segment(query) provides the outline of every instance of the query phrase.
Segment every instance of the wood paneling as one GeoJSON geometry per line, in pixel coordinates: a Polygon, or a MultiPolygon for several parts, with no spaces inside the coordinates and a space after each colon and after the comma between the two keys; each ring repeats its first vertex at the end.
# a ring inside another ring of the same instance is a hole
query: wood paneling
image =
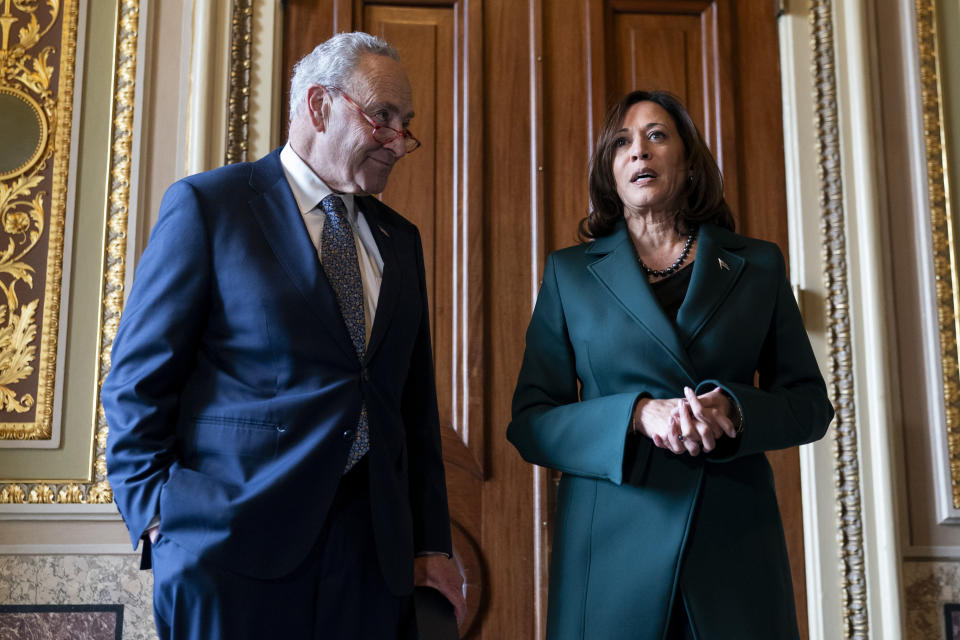
{"type": "Polygon", "coordinates": [[[669,91],[679,97],[687,107],[701,131],[705,131],[706,115],[704,111],[705,93],[710,91],[710,70],[705,64],[704,50],[711,50],[711,31],[702,28],[703,15],[664,15],[636,12],[613,12],[613,44],[616,78],[616,93],[622,95],[634,89],[657,89],[669,91]]]}
{"type": "Polygon", "coordinates": [[[737,129],[737,145],[740,150],[737,174],[740,188],[750,196],[740,201],[738,209],[738,230],[743,234],[776,242],[788,257],[788,236],[786,220],[786,191],[778,36],[774,2],[761,2],[747,10],[738,3],[732,4],[735,36],[732,40],[731,59],[737,70],[731,101],[736,105],[737,129]]]}
{"type": "Polygon", "coordinates": [[[538,262],[533,241],[539,230],[532,228],[534,191],[531,170],[534,160],[531,151],[531,23],[533,2],[501,0],[483,1],[484,63],[483,92],[485,129],[483,176],[486,199],[484,211],[485,254],[488,258],[484,272],[486,335],[485,384],[489,441],[487,457],[491,477],[485,484],[483,546],[490,565],[490,584],[483,639],[535,638],[534,469],[523,461],[504,436],[510,417],[510,406],[524,345],[524,332],[532,310],[533,269],[538,262]]]}
{"type": "Polygon", "coordinates": [[[475,37],[479,45],[479,14],[460,2],[405,3],[356,3],[354,15],[363,30],[381,36],[398,50],[411,80],[416,115],[410,127],[423,146],[396,166],[382,198],[418,226],[422,237],[430,301],[434,355],[455,551],[463,564],[467,579],[468,616],[460,631],[472,637],[481,637],[490,585],[499,583],[497,560],[490,560],[491,544],[483,540],[485,517],[483,512],[486,473],[484,455],[488,439],[484,430],[483,373],[484,317],[483,229],[481,187],[483,177],[481,103],[470,99],[482,79],[480,49],[470,45],[475,37]],[[485,572],[494,571],[494,580],[487,580],[485,572]]]}
{"type": "MultiPolygon", "coordinates": [[[[786,213],[786,191],[778,37],[774,2],[761,2],[753,4],[731,3],[734,36],[731,40],[731,58],[737,71],[733,85],[733,101],[736,106],[738,160],[736,173],[738,186],[743,196],[736,211],[739,233],[777,243],[789,260],[789,247],[786,213]]],[[[789,554],[801,638],[808,638],[808,629],[799,450],[791,448],[767,453],[773,469],[789,554]]]]}
{"type": "MultiPolygon", "coordinates": [[[[424,146],[397,165],[383,199],[420,227],[427,263],[444,448],[455,545],[467,571],[470,620],[461,630],[465,637],[489,640],[543,638],[546,608],[545,585],[556,475],[525,464],[504,436],[527,327],[546,253],[576,243],[577,222],[588,212],[587,171],[596,133],[608,104],[635,87],[672,90],[686,102],[724,170],[727,195],[742,232],[787,246],[777,35],[772,2],[744,3],[723,0],[287,0],[284,49],[285,67],[336,30],[362,29],[382,35],[397,47],[412,80],[416,116],[411,127],[424,146]]],[[[806,633],[798,457],[795,449],[771,454],[789,545],[802,632],[806,633]]]]}
{"type": "Polygon", "coordinates": [[[728,0],[672,0],[611,0],[606,17],[606,72],[608,79],[608,101],[612,101],[635,89],[666,90],[678,96],[687,108],[714,154],[725,177],[725,196],[735,212],[738,206],[738,171],[736,149],[736,111],[739,105],[733,100],[735,79],[731,51],[737,35],[733,23],[733,3],[728,0]]]}
{"type": "Polygon", "coordinates": [[[595,78],[589,71],[589,39],[585,37],[585,25],[589,24],[589,2],[548,2],[544,8],[544,26],[542,66],[543,84],[543,144],[545,161],[543,174],[544,190],[543,210],[547,252],[577,244],[577,225],[589,210],[588,165],[594,142],[592,101],[595,78]]]}
{"type": "Polygon", "coordinates": [[[454,278],[457,267],[452,229],[456,226],[458,210],[454,206],[453,191],[456,184],[454,148],[455,113],[453,108],[455,92],[453,15],[450,8],[411,8],[373,5],[365,8],[363,23],[367,31],[382,36],[398,50],[410,73],[416,114],[410,127],[423,146],[396,165],[382,199],[417,225],[422,238],[430,304],[441,422],[454,425],[454,361],[459,353],[454,347],[454,278]]]}
{"type": "Polygon", "coordinates": [[[282,140],[286,139],[288,130],[289,96],[289,80],[292,75],[293,65],[317,45],[340,31],[349,31],[351,26],[351,0],[325,0],[319,3],[315,0],[284,0],[282,68],[285,74],[284,93],[282,99],[282,140]]]}

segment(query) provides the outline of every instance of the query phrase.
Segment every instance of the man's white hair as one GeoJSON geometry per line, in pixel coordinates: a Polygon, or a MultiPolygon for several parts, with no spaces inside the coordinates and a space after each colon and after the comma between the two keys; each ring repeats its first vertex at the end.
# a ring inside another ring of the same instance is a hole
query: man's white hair
{"type": "Polygon", "coordinates": [[[364,32],[348,32],[337,34],[314,48],[314,50],[299,60],[294,66],[290,89],[290,113],[289,118],[291,122],[304,108],[309,87],[319,85],[344,89],[361,57],[366,54],[384,55],[399,61],[399,55],[393,47],[382,39],[364,32]]]}

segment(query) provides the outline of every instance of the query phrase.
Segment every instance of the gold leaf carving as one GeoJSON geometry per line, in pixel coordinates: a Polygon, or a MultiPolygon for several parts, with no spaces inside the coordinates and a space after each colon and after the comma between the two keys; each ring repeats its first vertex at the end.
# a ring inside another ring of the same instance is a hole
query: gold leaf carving
{"type": "Polygon", "coordinates": [[[46,47],[36,57],[31,59],[33,70],[29,71],[25,67],[19,79],[23,84],[30,88],[34,93],[43,95],[47,94],[50,82],[55,69],[47,63],[49,56],[54,52],[52,47],[46,47]]]}
{"type": "Polygon", "coordinates": [[[52,504],[56,502],[56,495],[53,489],[49,485],[42,483],[32,489],[29,496],[29,502],[31,503],[52,504]]]}
{"type": "Polygon", "coordinates": [[[113,500],[112,490],[106,481],[102,481],[97,483],[87,491],[87,502],[93,504],[104,504],[111,503],[113,500]]]}
{"type": "Polygon", "coordinates": [[[5,486],[0,492],[0,504],[18,504],[26,502],[26,494],[22,487],[18,484],[14,484],[5,486]]]}
{"type": "MultiPolygon", "coordinates": [[[[25,394],[18,400],[17,393],[8,386],[21,381],[34,372],[32,364],[36,353],[36,346],[31,344],[37,330],[34,318],[38,300],[34,300],[23,307],[21,316],[11,312],[6,326],[0,328],[0,410],[11,410],[22,414],[33,406],[34,400],[30,394],[25,394]]],[[[0,314],[7,316],[6,307],[0,307],[0,314]]]]}
{"type": "Polygon", "coordinates": [[[59,489],[57,503],[69,503],[73,504],[82,503],[86,503],[86,496],[84,495],[82,486],[72,483],[59,489]]]}
{"type": "Polygon", "coordinates": [[[36,11],[39,3],[35,0],[14,0],[14,7],[23,12],[31,13],[36,11]]]}
{"type": "MultiPolygon", "coordinates": [[[[6,302],[0,306],[0,412],[26,413],[36,404],[33,394],[16,390],[12,387],[33,374],[38,347],[35,343],[39,331],[37,316],[41,298],[37,297],[23,304],[16,287],[19,283],[31,290],[34,286],[34,268],[22,260],[37,246],[45,227],[45,192],[39,189],[43,183],[48,160],[55,151],[50,139],[46,139],[46,146],[33,164],[24,167],[24,173],[8,181],[0,181],[0,228],[8,238],[0,253],[0,287],[6,302]]],[[[3,18],[3,50],[0,56],[0,83],[13,91],[19,91],[35,100],[48,120],[40,124],[45,132],[55,115],[58,105],[49,88],[56,70],[50,59],[57,56],[54,47],[48,46],[33,55],[30,51],[53,26],[59,16],[60,0],[46,0],[49,13],[42,26],[36,13],[40,3],[35,0],[13,1],[14,7],[23,13],[21,26],[18,30],[18,45],[7,51],[7,31],[18,18],[10,14],[8,1],[3,18]]]]}
{"type": "Polygon", "coordinates": [[[813,71],[818,165],[820,185],[820,221],[824,263],[823,272],[826,295],[825,304],[828,324],[829,370],[828,390],[836,412],[834,423],[834,482],[836,489],[836,531],[840,550],[841,600],[843,627],[836,630],[837,637],[849,640],[865,640],[870,637],[868,607],[860,478],[859,433],[853,364],[850,356],[852,339],[847,274],[843,177],[840,164],[841,148],[838,111],[832,0],[813,0],[810,5],[811,45],[814,55],[813,71]]]}
{"type": "MultiPolygon", "coordinates": [[[[117,14],[112,103],[109,197],[106,221],[108,232],[103,248],[103,288],[98,340],[97,387],[109,367],[109,351],[122,305],[126,246],[125,237],[128,219],[132,149],[132,130],[138,47],[138,20],[140,0],[116,0],[111,7],[117,14]]],[[[20,174],[0,181],[0,274],[7,282],[14,275],[30,289],[37,274],[20,269],[17,264],[44,233],[62,238],[63,227],[36,215],[46,200],[63,204],[65,188],[46,194],[44,201],[35,199],[37,184],[26,184],[39,174],[27,168],[20,174]],[[19,214],[5,221],[1,212],[9,209],[26,214],[31,222],[26,232],[10,233],[23,227],[24,218],[19,214]]],[[[0,503],[48,503],[109,504],[114,500],[107,478],[104,451],[108,427],[98,400],[94,428],[94,458],[89,480],[13,480],[0,484],[0,503]]],[[[78,0],[62,0],[65,33],[61,44],[64,54],[70,53],[69,63],[64,56],[56,62],[57,51],[51,52],[56,70],[58,97],[48,93],[34,98],[50,122],[51,139],[57,138],[57,149],[53,155],[54,169],[66,166],[67,155],[60,150],[69,150],[73,75],[73,53],[76,41],[78,0]]],[[[51,85],[50,75],[43,66],[50,64],[46,58],[36,63],[28,59],[30,52],[13,42],[16,30],[4,26],[4,7],[14,6],[28,14],[40,8],[40,0],[0,0],[0,86],[11,86],[23,93],[30,91],[22,80],[27,75],[32,82],[51,85]]],[[[42,324],[44,346],[38,348],[34,365],[42,379],[53,379],[53,368],[44,373],[44,366],[56,352],[56,321],[54,299],[45,298],[37,318],[42,324]],[[52,349],[46,342],[48,334],[52,339],[52,349]]],[[[50,434],[38,423],[25,430],[16,423],[0,426],[0,439],[45,438],[50,434]]],[[[42,17],[40,41],[53,24],[61,10],[61,0],[46,0],[44,4],[51,9],[49,23],[42,17]]],[[[0,306],[0,330],[12,323],[10,303],[0,306]]],[[[23,323],[25,303],[20,301],[19,322],[23,323]]],[[[38,396],[35,401],[38,415],[44,400],[38,396]]],[[[46,154],[36,164],[47,163],[52,154],[46,154]]],[[[24,295],[24,287],[18,287],[13,296],[24,295]]],[[[22,15],[17,28],[27,21],[22,15]]],[[[47,279],[52,274],[48,265],[47,279]]]]}
{"type": "Polygon", "coordinates": [[[35,45],[39,40],[40,36],[40,27],[35,14],[32,13],[28,25],[20,29],[18,35],[19,44],[24,49],[28,49],[35,45]]]}
{"type": "Polygon", "coordinates": [[[0,411],[27,412],[35,405],[34,397],[27,392],[21,396],[11,387],[33,373],[37,347],[34,342],[38,329],[35,319],[39,298],[33,299],[21,308],[15,285],[22,282],[28,287],[33,288],[33,268],[21,260],[36,244],[44,227],[43,192],[31,194],[31,190],[41,182],[42,178],[36,169],[32,174],[21,176],[9,187],[0,183],[0,222],[4,231],[9,234],[6,248],[0,254],[0,274],[10,277],[0,281],[0,287],[6,299],[6,305],[0,305],[0,411]]]}

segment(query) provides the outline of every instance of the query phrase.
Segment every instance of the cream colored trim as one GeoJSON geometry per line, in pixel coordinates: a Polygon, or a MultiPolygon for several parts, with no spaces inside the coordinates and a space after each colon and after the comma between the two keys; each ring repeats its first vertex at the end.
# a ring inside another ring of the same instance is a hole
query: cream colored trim
{"type": "MultiPolygon", "coordinates": [[[[829,372],[829,353],[824,314],[824,301],[828,295],[824,286],[821,244],[817,134],[815,127],[815,88],[811,65],[816,44],[812,28],[811,5],[792,1],[785,14],[779,20],[783,100],[791,279],[801,289],[807,328],[822,371],[829,372]]],[[[825,438],[800,450],[809,633],[810,640],[834,640],[843,627],[840,552],[835,521],[836,499],[833,443],[834,433],[832,428],[825,438]]]]}
{"type": "MultiPolygon", "coordinates": [[[[813,38],[805,7],[784,14],[778,21],[779,33],[786,175],[791,282],[799,286],[809,335],[822,370],[826,371],[827,352],[822,301],[824,296],[819,243],[817,173],[815,139],[808,133],[813,121],[813,87],[810,72],[810,44],[813,38]]],[[[824,608],[826,602],[840,602],[839,583],[835,560],[839,555],[833,530],[833,502],[831,432],[820,443],[801,447],[800,452],[808,626],[810,640],[825,640],[832,637],[828,630],[841,628],[841,617],[839,607],[824,608]]]]}
{"type": "Polygon", "coordinates": [[[280,145],[280,123],[285,115],[280,113],[281,97],[286,88],[288,78],[282,69],[282,36],[283,10],[281,0],[253,0],[252,54],[251,67],[247,160],[252,160],[262,157],[280,145]]]}
{"type": "MultiPolygon", "coordinates": [[[[929,330],[934,338],[933,350],[927,349],[930,379],[938,383],[929,387],[931,413],[937,419],[930,431],[934,489],[938,524],[960,524],[960,510],[957,506],[960,493],[960,427],[957,408],[959,399],[957,335],[958,305],[957,233],[950,191],[950,165],[956,159],[949,152],[949,114],[944,112],[945,82],[949,82],[951,66],[942,62],[950,59],[949,40],[937,34],[942,25],[935,0],[915,0],[915,29],[905,39],[913,58],[911,68],[919,70],[918,77],[912,78],[911,95],[919,96],[921,117],[911,121],[917,125],[914,139],[924,140],[924,157],[916,173],[925,180],[923,192],[917,200],[924,212],[924,222],[929,221],[930,232],[920,234],[924,245],[921,255],[930,257],[923,265],[927,271],[921,281],[931,293],[923,300],[930,305],[927,317],[937,320],[929,330]]],[[[951,6],[942,5],[944,15],[955,15],[951,6]]]]}
{"type": "Polygon", "coordinates": [[[190,38],[184,41],[188,48],[189,74],[182,79],[182,95],[186,96],[186,138],[184,142],[184,175],[189,175],[222,166],[226,145],[226,122],[229,96],[230,40],[232,13],[232,4],[230,0],[195,0],[192,6],[185,6],[185,19],[188,23],[190,38]]]}
{"type": "MultiPolygon", "coordinates": [[[[129,177],[129,217],[127,221],[125,260],[131,266],[139,259],[141,239],[149,230],[143,227],[143,204],[141,200],[141,188],[148,163],[151,161],[150,152],[141,150],[144,133],[145,105],[147,86],[146,78],[150,64],[149,56],[151,47],[145,47],[156,10],[153,0],[140,0],[139,4],[138,25],[140,62],[136,65],[135,76],[133,121],[131,139],[131,151],[132,165],[129,177]]],[[[126,268],[123,285],[123,304],[133,283],[134,268],[126,268]]]]}
{"type": "Polygon", "coordinates": [[[138,555],[129,543],[123,523],[114,503],[104,504],[74,504],[0,505],[0,524],[3,528],[3,536],[0,540],[0,555],[74,555],[83,554],[100,555],[105,554],[138,555]]]}
{"type": "Polygon", "coordinates": [[[940,562],[954,560],[960,560],[960,546],[954,545],[919,546],[915,545],[911,545],[906,547],[903,553],[903,558],[916,561],[926,560],[940,562]]]}
{"type": "Polygon", "coordinates": [[[139,551],[131,551],[130,545],[122,544],[80,544],[14,544],[10,545],[0,544],[0,555],[128,555],[139,556],[139,551]]]}
{"type": "Polygon", "coordinates": [[[867,623],[871,638],[900,638],[902,628],[900,567],[896,494],[894,486],[896,464],[892,453],[899,434],[894,412],[892,386],[889,373],[892,369],[887,310],[893,305],[888,268],[883,257],[887,244],[885,212],[881,208],[883,177],[877,127],[880,117],[876,77],[878,58],[873,52],[870,8],[859,0],[840,0],[836,5],[837,56],[837,81],[848,255],[848,276],[854,381],[860,461],[862,538],[868,604],[867,623]]]}
{"type": "Polygon", "coordinates": [[[71,520],[116,521],[122,519],[114,502],[102,504],[66,503],[58,504],[0,504],[0,521],[13,520],[46,521],[57,520],[71,520]]]}
{"type": "Polygon", "coordinates": [[[780,32],[789,229],[792,280],[801,287],[808,329],[823,370],[831,376],[842,431],[801,449],[801,468],[810,640],[842,638],[897,638],[901,637],[900,580],[892,444],[895,434],[892,415],[885,308],[889,297],[884,281],[880,167],[876,166],[874,79],[876,57],[870,57],[869,10],[858,0],[816,0],[809,5],[794,1],[780,20],[780,32]],[[848,384],[837,384],[837,374],[853,380],[848,384]]]}

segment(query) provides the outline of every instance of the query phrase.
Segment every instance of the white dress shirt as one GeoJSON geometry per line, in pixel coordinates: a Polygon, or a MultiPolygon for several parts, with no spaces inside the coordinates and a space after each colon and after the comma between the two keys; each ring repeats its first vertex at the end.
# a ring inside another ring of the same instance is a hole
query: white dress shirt
{"type": "MultiPolygon", "coordinates": [[[[287,143],[280,152],[281,164],[302,216],[308,233],[322,264],[321,235],[326,216],[319,204],[324,197],[334,192],[321,180],[287,143]]],[[[362,211],[358,210],[354,196],[350,194],[336,194],[343,200],[354,235],[363,290],[366,340],[369,344],[382,279],[383,261],[370,228],[362,211]]]]}

